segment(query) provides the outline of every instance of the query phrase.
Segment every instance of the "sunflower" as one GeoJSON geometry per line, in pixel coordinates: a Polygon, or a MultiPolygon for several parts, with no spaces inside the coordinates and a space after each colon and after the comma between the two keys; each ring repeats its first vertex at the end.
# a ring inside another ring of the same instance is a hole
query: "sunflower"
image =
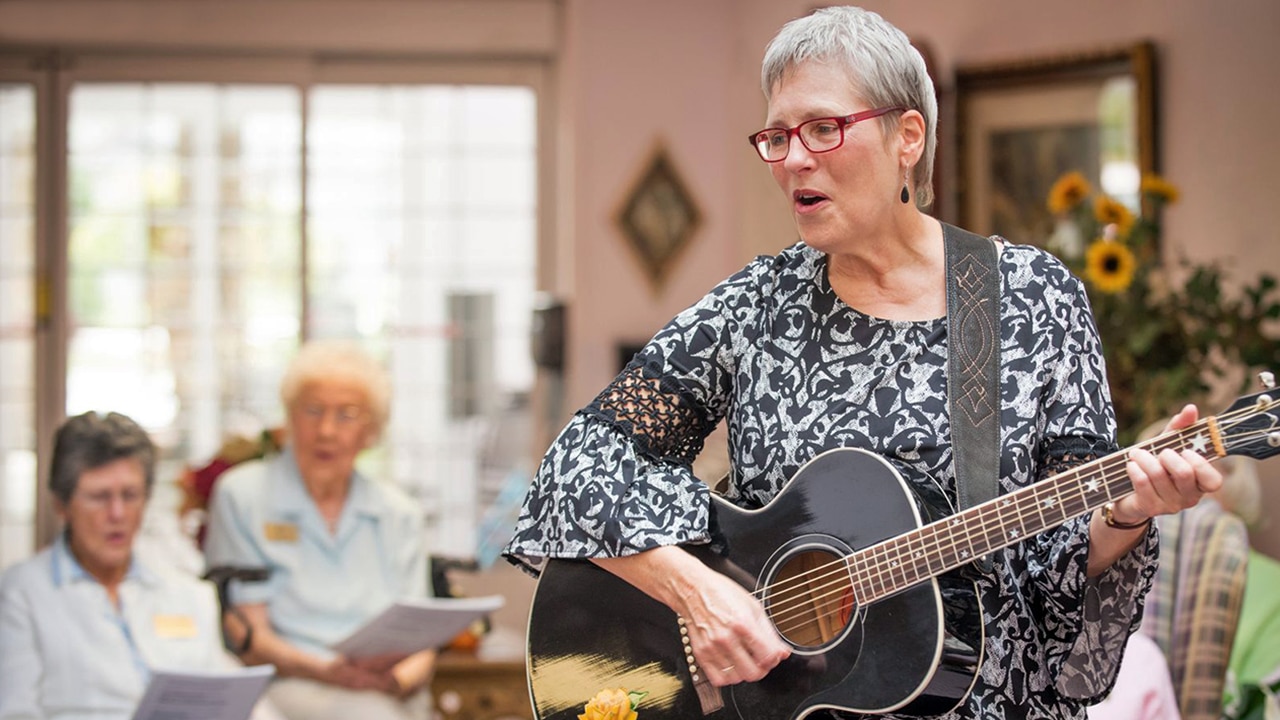
{"type": "Polygon", "coordinates": [[[1114,224],[1120,236],[1127,236],[1136,219],[1132,211],[1123,204],[1100,194],[1094,201],[1094,213],[1096,220],[1104,226],[1114,224]]]}
{"type": "Polygon", "coordinates": [[[1048,207],[1051,212],[1056,215],[1064,213],[1078,206],[1091,191],[1091,186],[1081,173],[1073,171],[1065,174],[1058,179],[1051,188],[1048,198],[1048,207]]]}
{"type": "Polygon", "coordinates": [[[1149,172],[1141,177],[1140,188],[1141,193],[1152,197],[1166,204],[1172,204],[1177,202],[1179,198],[1179,191],[1177,187],[1160,176],[1149,172]]]}
{"type": "Polygon", "coordinates": [[[1086,252],[1085,278],[1102,293],[1115,294],[1125,291],[1133,280],[1136,264],[1134,254],[1122,243],[1100,238],[1092,243],[1086,252]]]}

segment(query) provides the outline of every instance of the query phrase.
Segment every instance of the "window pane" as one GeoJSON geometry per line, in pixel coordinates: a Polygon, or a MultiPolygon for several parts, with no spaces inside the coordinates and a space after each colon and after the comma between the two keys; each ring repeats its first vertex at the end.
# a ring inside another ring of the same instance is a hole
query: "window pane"
{"type": "Polygon", "coordinates": [[[520,451],[495,461],[485,438],[525,424],[511,421],[512,413],[523,419],[534,372],[528,349],[529,325],[534,304],[536,231],[536,103],[532,89],[520,87],[454,86],[320,86],[310,93],[308,208],[310,331],[313,336],[361,337],[382,350],[390,363],[397,400],[381,451],[366,455],[364,464],[374,476],[393,479],[423,500],[435,552],[474,554],[480,499],[494,497],[514,465],[530,463],[520,437],[503,438],[520,451]]]}
{"type": "Polygon", "coordinates": [[[252,431],[282,419],[276,388],[283,366],[297,345],[300,311],[300,184],[301,121],[299,92],[289,86],[162,83],[75,84],[69,99],[69,300],[71,311],[66,411],[116,410],[133,416],[152,433],[161,449],[161,479],[176,479],[181,462],[206,462],[229,432],[252,431]]]}
{"type": "Polygon", "coordinates": [[[302,266],[302,117],[299,91],[293,87],[163,83],[86,83],[73,86],[69,100],[69,276],[70,330],[67,413],[112,409],[131,414],[152,432],[162,450],[161,478],[177,478],[180,463],[207,461],[226,435],[281,423],[277,384],[301,334],[303,276],[305,272],[311,337],[359,337],[389,364],[398,399],[384,442],[360,459],[372,476],[396,482],[422,500],[435,552],[473,555],[479,513],[511,479],[513,467],[527,466],[527,398],[535,376],[528,350],[536,258],[536,97],[530,88],[461,86],[317,86],[308,95],[307,262],[302,266]]]}
{"type": "Polygon", "coordinates": [[[33,549],[36,490],[34,337],[36,312],[35,265],[35,88],[29,85],[0,83],[0,568],[30,555],[33,549]]]}

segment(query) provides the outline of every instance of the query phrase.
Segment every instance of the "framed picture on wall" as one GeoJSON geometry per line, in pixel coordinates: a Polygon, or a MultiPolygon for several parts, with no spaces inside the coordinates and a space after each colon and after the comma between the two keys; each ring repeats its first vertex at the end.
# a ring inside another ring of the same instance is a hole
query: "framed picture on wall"
{"type": "Polygon", "coordinates": [[[701,222],[701,214],[691,192],[679,174],[665,146],[660,144],[652,153],[640,177],[632,187],[617,215],[618,226],[641,262],[646,274],[655,288],[661,288],[673,266],[675,259],[687,246],[701,222]]]}
{"type": "Polygon", "coordinates": [[[984,234],[999,234],[1016,243],[1045,245],[1054,232],[1055,221],[1045,202],[1053,183],[1066,172],[1077,171],[1106,194],[1138,211],[1140,176],[1158,170],[1155,49],[1148,41],[1124,48],[999,64],[959,67],[956,72],[956,108],[957,218],[962,227],[984,234]]]}

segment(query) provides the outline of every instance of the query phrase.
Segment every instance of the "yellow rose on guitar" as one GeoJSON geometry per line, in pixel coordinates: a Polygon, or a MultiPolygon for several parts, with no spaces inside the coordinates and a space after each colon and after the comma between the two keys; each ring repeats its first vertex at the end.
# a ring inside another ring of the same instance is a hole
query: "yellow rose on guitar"
{"type": "Polygon", "coordinates": [[[629,692],[621,688],[600,690],[586,705],[583,714],[578,715],[579,720],[637,720],[638,715],[634,708],[648,692],[629,692]]]}

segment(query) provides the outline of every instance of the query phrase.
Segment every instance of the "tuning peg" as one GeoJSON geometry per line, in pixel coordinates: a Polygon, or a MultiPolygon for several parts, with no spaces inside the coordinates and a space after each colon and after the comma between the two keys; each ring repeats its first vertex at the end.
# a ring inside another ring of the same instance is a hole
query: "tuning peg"
{"type": "Polygon", "coordinates": [[[1261,371],[1259,374],[1259,380],[1264,389],[1273,389],[1276,387],[1275,376],[1271,371],[1261,371]]]}

